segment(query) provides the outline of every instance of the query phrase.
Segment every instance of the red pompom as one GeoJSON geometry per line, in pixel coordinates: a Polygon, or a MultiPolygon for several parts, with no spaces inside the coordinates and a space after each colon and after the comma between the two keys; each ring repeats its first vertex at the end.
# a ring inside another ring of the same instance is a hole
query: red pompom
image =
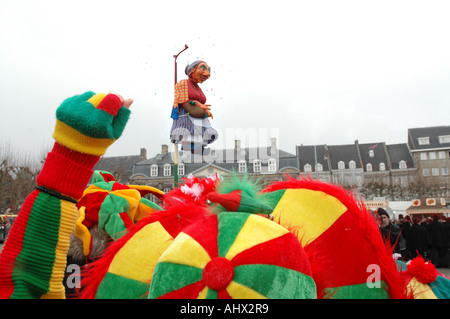
{"type": "Polygon", "coordinates": [[[438,273],[435,267],[431,262],[425,262],[422,256],[418,256],[411,261],[407,267],[406,273],[416,278],[420,282],[424,284],[430,283],[436,280],[438,273]]]}

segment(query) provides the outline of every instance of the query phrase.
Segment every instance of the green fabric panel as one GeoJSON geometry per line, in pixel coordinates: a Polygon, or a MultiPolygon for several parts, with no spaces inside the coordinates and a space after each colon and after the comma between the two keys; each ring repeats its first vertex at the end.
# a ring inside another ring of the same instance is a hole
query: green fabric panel
{"type": "Polygon", "coordinates": [[[208,288],[208,293],[207,291],[206,299],[218,299],[218,292],[215,290],[208,288]]]}
{"type": "Polygon", "coordinates": [[[140,200],[140,202],[154,209],[161,210],[162,210],[161,206],[160,206],[153,202],[143,197],[140,200]]]}
{"type": "Polygon", "coordinates": [[[240,203],[238,209],[238,211],[242,212],[255,213],[268,214],[272,212],[273,210],[271,207],[266,204],[263,203],[260,198],[254,198],[250,197],[244,193],[242,193],[240,203]]]}
{"type": "Polygon", "coordinates": [[[185,265],[161,262],[156,265],[153,275],[153,279],[152,283],[150,287],[150,291],[149,298],[157,298],[170,292],[177,290],[186,286],[194,283],[202,279],[203,269],[185,265]],[[159,280],[155,281],[156,277],[159,280]]]}
{"type": "Polygon", "coordinates": [[[273,265],[255,264],[253,265],[243,265],[235,267],[234,281],[250,288],[265,296],[270,299],[317,299],[316,286],[314,281],[311,277],[299,272],[289,269],[273,265]]]}
{"type": "Polygon", "coordinates": [[[124,212],[129,212],[129,204],[127,200],[123,197],[118,196],[113,194],[109,194],[104,200],[100,207],[98,221],[98,230],[107,230],[107,225],[112,214],[118,214],[124,212]]]}
{"type": "Polygon", "coordinates": [[[14,291],[10,298],[39,298],[49,290],[49,284],[56,256],[56,246],[58,242],[58,236],[61,217],[61,207],[59,198],[40,192],[36,198],[31,209],[24,235],[22,249],[16,260],[12,274],[12,278],[14,285],[14,291]]]}
{"type": "Polygon", "coordinates": [[[273,192],[263,193],[258,196],[261,197],[262,202],[271,207],[274,209],[276,209],[275,208],[281,199],[284,194],[286,190],[285,189],[274,191],[273,192]]]}
{"type": "Polygon", "coordinates": [[[438,276],[436,280],[428,285],[432,288],[433,293],[435,294],[438,299],[450,299],[450,279],[440,276],[438,276]]]}
{"type": "Polygon", "coordinates": [[[246,213],[232,212],[224,212],[218,214],[218,254],[220,257],[224,257],[233,243],[234,243],[236,237],[247,220],[250,215],[246,213]]]}
{"type": "Polygon", "coordinates": [[[375,283],[371,283],[371,285],[379,286],[380,287],[369,287],[367,283],[352,285],[324,289],[325,294],[324,299],[330,298],[333,299],[389,299],[389,295],[387,291],[387,284],[383,281],[379,281],[379,285],[375,285],[375,283]]]}
{"type": "Polygon", "coordinates": [[[111,215],[111,216],[108,221],[104,228],[105,228],[106,232],[111,236],[113,240],[117,240],[118,239],[127,233],[127,229],[120,215],[118,213],[111,215]]]}
{"type": "Polygon", "coordinates": [[[147,296],[150,284],[123,277],[118,275],[114,274],[108,272],[103,279],[98,288],[95,297],[97,299],[145,299],[149,296],[147,296]]]}

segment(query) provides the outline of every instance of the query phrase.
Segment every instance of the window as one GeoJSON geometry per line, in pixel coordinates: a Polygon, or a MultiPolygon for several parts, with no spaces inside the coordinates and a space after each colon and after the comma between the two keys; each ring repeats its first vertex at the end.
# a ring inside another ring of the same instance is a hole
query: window
{"type": "Polygon", "coordinates": [[[170,164],[166,164],[165,166],[164,164],[164,176],[170,176],[171,174],[171,168],[170,164]]]}
{"type": "Polygon", "coordinates": [[[431,170],[432,176],[439,176],[439,168],[432,168],[431,170]]]}
{"type": "Polygon", "coordinates": [[[374,157],[374,150],[369,150],[369,157],[374,157]]]}
{"type": "Polygon", "coordinates": [[[245,161],[240,161],[238,165],[239,174],[240,173],[245,173],[247,170],[247,165],[245,161]]]}
{"type": "Polygon", "coordinates": [[[448,171],[448,167],[442,167],[441,170],[441,174],[444,176],[449,175],[448,171]]]}
{"type": "Polygon", "coordinates": [[[368,163],[366,166],[366,171],[368,172],[372,172],[372,164],[368,163]]]}
{"type": "Polygon", "coordinates": [[[379,170],[381,171],[385,171],[386,167],[385,168],[385,163],[380,163],[379,166],[379,170]]]}
{"type": "Polygon", "coordinates": [[[425,152],[421,152],[420,155],[420,160],[427,160],[428,156],[427,158],[427,153],[425,152]]]}
{"type": "Polygon", "coordinates": [[[429,159],[431,160],[435,160],[436,158],[436,152],[429,152],[429,159]]]}
{"type": "Polygon", "coordinates": [[[151,168],[151,172],[150,172],[151,174],[149,175],[153,176],[151,177],[158,176],[158,166],[156,165],[152,165],[151,168]]]}
{"type": "Polygon", "coordinates": [[[449,143],[450,143],[450,135],[445,135],[447,136],[439,136],[438,139],[440,144],[449,143]]]}
{"type": "Polygon", "coordinates": [[[178,174],[179,176],[183,176],[185,173],[185,165],[183,164],[179,164],[178,167],[178,174]]]}
{"type": "Polygon", "coordinates": [[[343,161],[339,161],[338,164],[338,169],[342,170],[345,169],[345,163],[343,161]]]}
{"type": "Polygon", "coordinates": [[[356,169],[356,162],[352,160],[349,162],[349,168],[352,169],[356,169]]]}
{"type": "Polygon", "coordinates": [[[311,172],[312,170],[312,166],[309,164],[305,164],[304,167],[304,172],[311,172]]]}
{"type": "Polygon", "coordinates": [[[438,158],[441,159],[445,159],[445,155],[446,155],[445,151],[439,151],[438,154],[438,158]]]}
{"type": "Polygon", "coordinates": [[[259,160],[254,160],[253,163],[253,171],[256,172],[261,172],[261,161],[259,160]]]}
{"type": "Polygon", "coordinates": [[[164,188],[163,192],[167,194],[168,193],[171,191],[171,188],[164,188]]]}
{"type": "Polygon", "coordinates": [[[418,144],[421,145],[428,145],[430,144],[429,137],[419,137],[418,140],[418,144]]]}
{"type": "Polygon", "coordinates": [[[323,165],[319,163],[317,163],[315,169],[317,171],[323,171],[323,165]]]}
{"type": "Polygon", "coordinates": [[[428,168],[424,168],[422,171],[422,175],[426,177],[426,176],[430,176],[430,169],[428,168]]]}
{"type": "Polygon", "coordinates": [[[406,169],[407,167],[407,165],[405,161],[403,160],[399,162],[399,168],[402,169],[406,169]]]}
{"type": "Polygon", "coordinates": [[[276,161],[275,159],[269,159],[268,162],[268,171],[271,172],[275,172],[277,168],[276,161]]]}

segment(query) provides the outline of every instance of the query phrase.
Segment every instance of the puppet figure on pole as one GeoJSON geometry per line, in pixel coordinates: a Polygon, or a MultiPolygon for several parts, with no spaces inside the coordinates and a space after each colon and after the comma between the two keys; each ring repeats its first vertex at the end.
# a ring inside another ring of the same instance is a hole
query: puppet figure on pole
{"type": "Polygon", "coordinates": [[[177,184],[178,156],[178,145],[180,142],[182,151],[200,155],[208,155],[210,151],[206,146],[218,139],[218,132],[211,125],[208,118],[213,116],[210,110],[212,105],[206,104],[206,97],[198,84],[206,81],[210,76],[210,66],[204,61],[198,60],[186,66],[185,73],[189,79],[184,79],[177,82],[176,60],[179,54],[189,47],[185,44],[185,49],[173,57],[175,57],[175,96],[172,109],[171,117],[173,121],[170,135],[171,141],[175,146],[175,181],[177,184]]]}

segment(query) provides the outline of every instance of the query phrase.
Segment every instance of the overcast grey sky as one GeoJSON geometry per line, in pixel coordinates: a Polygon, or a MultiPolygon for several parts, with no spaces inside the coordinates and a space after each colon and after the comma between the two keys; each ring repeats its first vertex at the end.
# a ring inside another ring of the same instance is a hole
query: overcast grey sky
{"type": "Polygon", "coordinates": [[[279,148],[295,154],[295,145],[326,144],[373,143],[383,141],[389,144],[407,143],[407,128],[450,124],[450,1],[363,1],[282,1],[213,1],[96,1],[72,1],[0,0],[0,89],[1,105],[0,142],[8,142],[20,150],[38,151],[54,142],[51,136],[54,128],[56,107],[67,97],[87,91],[118,93],[134,99],[131,117],[122,137],[107,151],[106,156],[135,155],[145,146],[150,157],[159,152],[162,144],[169,144],[170,117],[174,79],[174,56],[188,44],[189,48],[178,57],[178,80],[185,78],[184,69],[187,63],[200,59],[207,61],[212,69],[211,78],[201,85],[214,114],[212,124],[221,134],[221,138],[211,146],[215,148],[232,147],[237,137],[245,144],[268,145],[270,136],[277,137],[279,148]]]}

